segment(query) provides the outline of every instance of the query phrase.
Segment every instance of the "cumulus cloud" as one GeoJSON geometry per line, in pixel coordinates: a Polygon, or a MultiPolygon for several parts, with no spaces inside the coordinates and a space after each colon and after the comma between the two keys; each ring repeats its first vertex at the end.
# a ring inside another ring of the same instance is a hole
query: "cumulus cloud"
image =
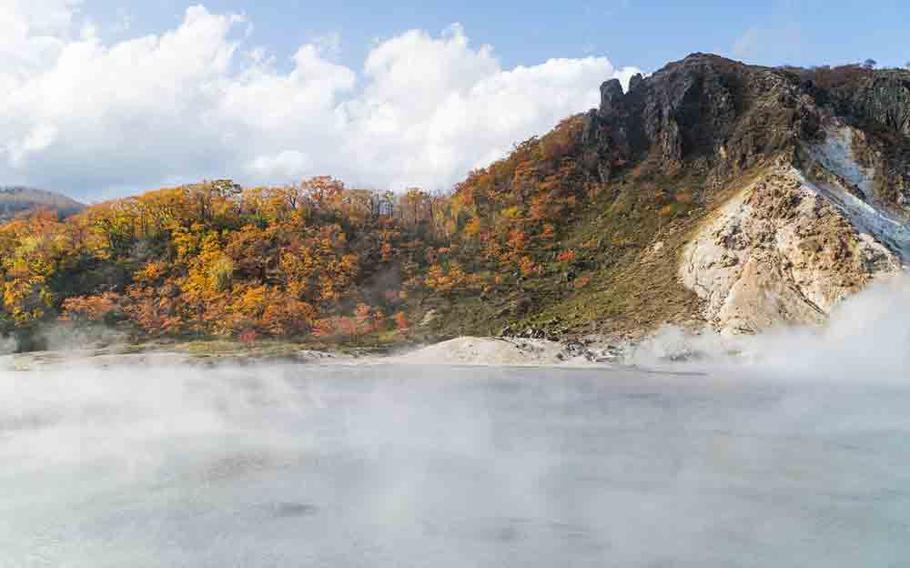
{"type": "Polygon", "coordinates": [[[262,46],[248,45],[243,17],[192,6],[175,29],[116,42],[104,42],[93,26],[82,20],[75,0],[0,0],[0,25],[11,32],[0,38],[0,122],[5,135],[0,145],[0,183],[31,183],[94,198],[204,178],[231,177],[245,183],[281,183],[309,175],[332,174],[360,186],[399,189],[414,185],[432,189],[448,187],[471,170],[504,155],[515,142],[550,129],[561,118],[597,105],[599,82],[615,76],[627,81],[635,68],[615,69],[607,58],[552,59],[538,65],[503,68],[490,46],[472,46],[464,30],[455,24],[437,36],[415,29],[374,44],[359,70],[335,62],[340,39],[336,34],[319,37],[295,51],[290,69],[283,70],[262,46]]]}

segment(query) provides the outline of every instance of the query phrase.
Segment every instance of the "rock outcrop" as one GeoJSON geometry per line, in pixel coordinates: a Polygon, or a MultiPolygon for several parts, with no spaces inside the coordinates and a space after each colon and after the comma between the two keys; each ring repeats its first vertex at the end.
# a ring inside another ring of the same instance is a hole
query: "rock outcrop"
{"type": "Polygon", "coordinates": [[[822,321],[836,303],[849,294],[856,292],[877,277],[896,272],[901,266],[900,257],[872,235],[858,231],[847,215],[834,204],[822,190],[810,183],[793,166],[773,167],[757,181],[746,187],[715,212],[685,247],[680,267],[681,281],[704,300],[704,316],[711,325],[730,331],[752,332],[784,322],[814,323],[822,321]]]}
{"type": "Polygon", "coordinates": [[[700,193],[707,212],[692,231],[679,257],[679,281],[702,300],[701,318],[717,328],[737,332],[750,332],[785,322],[820,323],[839,301],[879,277],[898,272],[910,255],[910,72],[899,70],[878,71],[858,66],[811,69],[754,67],[713,55],[694,54],[645,78],[636,76],[624,94],[616,81],[603,84],[601,106],[587,114],[583,137],[589,161],[605,184],[630,166],[666,172],[703,173],[706,184],[700,193]]]}

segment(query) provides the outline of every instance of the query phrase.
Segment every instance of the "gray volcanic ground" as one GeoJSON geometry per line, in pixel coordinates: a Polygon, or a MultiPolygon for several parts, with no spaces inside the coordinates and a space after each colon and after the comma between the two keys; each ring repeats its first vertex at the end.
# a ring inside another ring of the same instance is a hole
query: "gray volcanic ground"
{"type": "Polygon", "coordinates": [[[719,371],[710,376],[660,374],[630,370],[362,365],[254,365],[238,367],[96,367],[75,364],[22,372],[0,370],[0,566],[423,566],[446,567],[483,566],[896,566],[910,557],[910,390],[900,382],[782,380],[731,376],[719,371]]]}

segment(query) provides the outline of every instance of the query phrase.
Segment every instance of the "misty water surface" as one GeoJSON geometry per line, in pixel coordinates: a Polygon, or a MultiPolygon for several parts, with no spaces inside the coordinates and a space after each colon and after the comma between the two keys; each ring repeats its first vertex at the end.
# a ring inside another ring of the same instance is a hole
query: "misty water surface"
{"type": "Polygon", "coordinates": [[[910,558],[910,391],[897,385],[763,381],[651,374],[630,371],[430,367],[269,365],[232,368],[117,366],[103,369],[75,366],[27,372],[0,371],[0,553],[2,566],[423,566],[446,567],[487,566],[896,566],[910,558]]]}

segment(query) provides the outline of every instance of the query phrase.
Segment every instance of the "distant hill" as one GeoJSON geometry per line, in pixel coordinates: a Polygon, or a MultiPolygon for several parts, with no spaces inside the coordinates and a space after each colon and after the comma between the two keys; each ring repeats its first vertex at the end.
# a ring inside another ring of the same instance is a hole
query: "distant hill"
{"type": "Polygon", "coordinates": [[[0,186],[0,221],[9,219],[21,213],[42,208],[55,210],[65,216],[75,213],[83,209],[84,205],[62,194],[33,188],[17,186],[0,186]]]}

